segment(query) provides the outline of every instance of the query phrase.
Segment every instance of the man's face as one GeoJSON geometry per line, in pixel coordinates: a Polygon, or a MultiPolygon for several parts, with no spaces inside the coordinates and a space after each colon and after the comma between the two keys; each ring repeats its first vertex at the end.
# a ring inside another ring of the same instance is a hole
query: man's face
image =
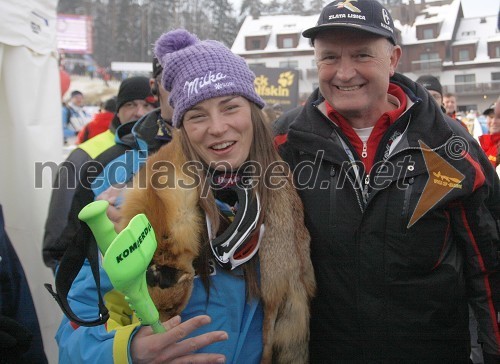
{"type": "Polygon", "coordinates": [[[71,102],[75,105],[80,107],[84,106],[83,105],[84,98],[83,95],[79,94],[77,94],[71,98],[71,102]]]}
{"type": "Polygon", "coordinates": [[[117,113],[121,124],[124,124],[128,122],[137,120],[154,109],[154,106],[150,104],[144,100],[136,99],[123,104],[120,108],[117,113]]]}
{"type": "Polygon", "coordinates": [[[494,116],[490,124],[488,125],[490,134],[499,133],[500,131],[500,102],[497,100],[494,110],[494,116]]]}
{"type": "Polygon", "coordinates": [[[453,114],[456,110],[456,97],[454,96],[445,96],[443,99],[444,108],[445,108],[447,114],[453,114]]]}
{"type": "Polygon", "coordinates": [[[427,90],[432,97],[436,102],[439,107],[441,107],[442,103],[442,97],[440,93],[436,91],[432,90],[427,90]]]}
{"type": "Polygon", "coordinates": [[[401,54],[400,46],[393,46],[387,39],[362,31],[347,29],[336,29],[319,33],[314,42],[315,54],[318,70],[319,87],[322,94],[329,103],[342,115],[348,119],[364,117],[377,118],[385,112],[387,107],[387,94],[389,83],[389,79],[394,73],[401,54]]]}
{"type": "Polygon", "coordinates": [[[486,123],[489,131],[491,128],[491,124],[493,123],[495,115],[494,110],[494,108],[491,112],[485,115],[486,121],[486,123]]]}

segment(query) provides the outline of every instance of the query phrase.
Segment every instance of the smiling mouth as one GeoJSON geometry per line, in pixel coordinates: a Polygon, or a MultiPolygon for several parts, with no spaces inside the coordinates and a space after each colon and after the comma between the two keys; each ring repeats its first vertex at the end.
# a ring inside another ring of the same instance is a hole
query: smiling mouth
{"type": "Polygon", "coordinates": [[[212,149],[216,151],[219,151],[224,150],[230,147],[235,144],[234,140],[233,142],[226,142],[214,145],[209,148],[212,149]]]}
{"type": "Polygon", "coordinates": [[[353,91],[357,90],[361,88],[362,87],[358,85],[356,86],[336,86],[336,88],[342,91],[353,91]]]}

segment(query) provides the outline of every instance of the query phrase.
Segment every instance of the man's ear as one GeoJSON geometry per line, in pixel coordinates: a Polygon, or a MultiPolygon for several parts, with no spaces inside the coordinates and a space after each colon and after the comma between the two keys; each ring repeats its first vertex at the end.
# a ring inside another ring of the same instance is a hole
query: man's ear
{"type": "Polygon", "coordinates": [[[401,57],[402,51],[401,47],[398,45],[394,46],[393,47],[390,57],[390,76],[392,77],[394,74],[398,64],[401,57]]]}
{"type": "Polygon", "coordinates": [[[157,103],[159,98],[158,91],[158,84],[156,80],[156,79],[151,78],[149,81],[150,89],[151,89],[151,93],[155,98],[155,99],[157,103]]]}

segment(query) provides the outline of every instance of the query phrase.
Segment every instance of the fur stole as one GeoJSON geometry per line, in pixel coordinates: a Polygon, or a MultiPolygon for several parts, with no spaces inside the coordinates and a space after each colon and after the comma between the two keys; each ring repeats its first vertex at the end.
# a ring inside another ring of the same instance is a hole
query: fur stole
{"type": "MultiPolygon", "coordinates": [[[[151,156],[134,180],[134,188],[128,191],[122,209],[121,227],[126,226],[132,217],[139,213],[145,213],[154,228],[158,245],[148,274],[157,274],[163,278],[158,286],[148,288],[154,303],[160,311],[161,320],[165,320],[181,312],[187,303],[191,294],[195,274],[193,263],[207,235],[204,216],[198,205],[199,196],[197,188],[179,188],[181,182],[193,187],[196,180],[185,174],[181,167],[186,161],[180,141],[180,133],[176,132],[172,142],[164,146],[155,154],[151,156]]],[[[315,292],[315,280],[309,250],[310,236],[304,225],[303,206],[293,186],[289,183],[272,192],[268,206],[273,207],[264,212],[266,229],[259,250],[261,289],[264,310],[262,363],[308,363],[309,317],[309,302],[315,292]]]]}

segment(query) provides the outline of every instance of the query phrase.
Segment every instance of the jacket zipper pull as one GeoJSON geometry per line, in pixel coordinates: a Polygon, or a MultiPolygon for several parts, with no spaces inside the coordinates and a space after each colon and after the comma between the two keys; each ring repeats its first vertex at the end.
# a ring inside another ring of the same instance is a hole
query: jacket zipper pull
{"type": "Polygon", "coordinates": [[[371,175],[367,174],[364,179],[364,186],[362,192],[364,203],[366,205],[368,200],[369,194],[368,190],[370,182],[370,176],[371,175]]]}
{"type": "Polygon", "coordinates": [[[365,142],[363,142],[363,144],[361,156],[363,159],[367,158],[367,143],[365,142]]]}

